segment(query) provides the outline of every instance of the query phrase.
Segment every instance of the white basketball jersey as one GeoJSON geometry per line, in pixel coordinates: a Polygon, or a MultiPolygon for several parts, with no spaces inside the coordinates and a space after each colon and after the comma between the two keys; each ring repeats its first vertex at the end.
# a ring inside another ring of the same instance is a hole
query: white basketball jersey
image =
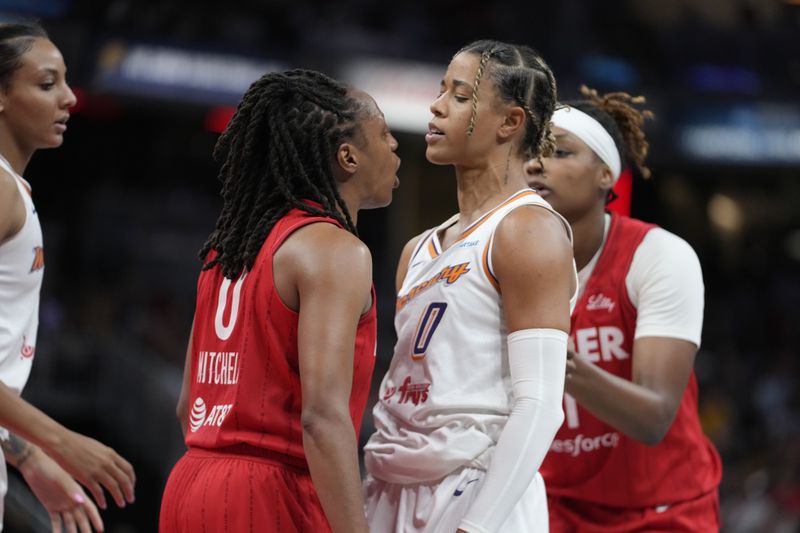
{"type": "Polygon", "coordinates": [[[499,287],[492,271],[492,241],[496,227],[511,210],[524,205],[538,206],[556,212],[533,190],[525,189],[516,193],[468,227],[454,244],[443,251],[439,241],[439,231],[456,223],[458,214],[424,235],[413,252],[396,305],[395,326],[398,338],[390,367],[382,383],[373,413],[376,430],[365,447],[365,465],[373,477],[394,483],[413,483],[438,480],[461,466],[486,469],[492,452],[509,415],[512,397],[508,364],[507,333],[499,287]]]}
{"type": "Polygon", "coordinates": [[[44,271],[43,238],[38,216],[31,198],[29,184],[11,168],[7,161],[0,157],[0,166],[14,177],[25,206],[26,218],[21,230],[10,239],[0,245],[0,381],[19,394],[28,380],[35,351],[38,323],[40,290],[44,271]]]}

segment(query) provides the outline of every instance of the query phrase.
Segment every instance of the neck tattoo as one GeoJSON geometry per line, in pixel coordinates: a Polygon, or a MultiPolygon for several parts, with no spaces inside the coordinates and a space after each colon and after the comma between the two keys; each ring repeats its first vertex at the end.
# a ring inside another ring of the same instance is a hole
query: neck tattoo
{"type": "Polygon", "coordinates": [[[508,152],[506,165],[504,177],[504,185],[508,184],[511,153],[512,148],[510,145],[509,150],[509,152],[508,152]]]}

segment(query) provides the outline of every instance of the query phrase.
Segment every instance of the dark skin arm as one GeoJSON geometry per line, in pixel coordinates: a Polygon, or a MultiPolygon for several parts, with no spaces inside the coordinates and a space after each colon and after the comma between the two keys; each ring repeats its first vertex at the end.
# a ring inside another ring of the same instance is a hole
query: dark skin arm
{"type": "Polygon", "coordinates": [[[276,285],[284,302],[299,311],[298,346],[302,399],[303,444],[311,476],[327,518],[335,533],[366,533],[368,529],[364,513],[357,453],[357,438],[349,410],[356,329],[361,316],[371,305],[371,257],[365,245],[351,234],[330,224],[320,223],[304,227],[291,236],[275,254],[276,285]]]}
{"type": "Polygon", "coordinates": [[[190,387],[192,352],[192,342],[194,326],[194,320],[193,320],[189,335],[186,352],[182,384],[178,402],[176,408],[176,416],[179,421],[182,433],[185,438],[188,425],[188,399],[190,387]]]}
{"type": "Polygon", "coordinates": [[[674,420],[693,367],[697,346],[691,342],[674,338],[654,337],[642,337],[634,341],[631,381],[612,374],[593,364],[585,356],[569,351],[565,390],[584,407],[600,419],[618,429],[628,436],[648,445],[656,445],[664,438],[674,420]]]}

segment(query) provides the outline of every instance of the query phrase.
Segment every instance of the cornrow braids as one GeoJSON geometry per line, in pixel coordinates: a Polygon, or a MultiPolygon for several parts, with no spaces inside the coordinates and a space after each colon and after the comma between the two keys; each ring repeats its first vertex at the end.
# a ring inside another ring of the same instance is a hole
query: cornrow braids
{"type": "Polygon", "coordinates": [[[614,92],[601,95],[595,90],[584,85],[579,88],[585,99],[569,104],[590,115],[604,127],[612,137],[623,162],[628,161],[635,165],[643,178],[649,178],[651,174],[650,169],[644,164],[649,151],[649,145],[642,127],[646,119],[654,119],[654,115],[649,109],[639,109],[647,102],[643,96],[633,96],[624,92],[614,92]]]}
{"type": "MultiPolygon", "coordinates": [[[[543,169],[545,167],[542,158],[551,155],[555,148],[555,138],[548,124],[546,136],[545,136],[541,144],[549,144],[551,137],[554,145],[548,147],[542,146],[536,158],[543,169]]],[[[529,106],[525,103],[524,108],[528,116],[533,124],[536,124],[536,118],[529,106]]]]}
{"type": "Polygon", "coordinates": [[[474,130],[477,112],[478,100],[478,91],[481,79],[483,76],[485,68],[492,54],[492,49],[487,49],[482,52],[479,64],[473,84],[472,99],[472,112],[467,130],[467,136],[471,136],[474,130]]]}
{"type": "Polygon", "coordinates": [[[310,214],[334,219],[352,233],[358,234],[350,214],[338,191],[333,170],[333,158],[340,144],[360,133],[359,123],[368,109],[340,83],[318,72],[299,69],[266,74],[252,84],[243,97],[226,129],[219,138],[213,152],[214,158],[222,164],[218,176],[222,183],[223,205],[215,227],[199,253],[205,271],[219,264],[226,278],[235,279],[251,268],[267,236],[278,220],[294,207],[310,214]],[[217,254],[212,260],[206,260],[213,249],[217,254]],[[315,201],[321,208],[311,205],[303,200],[315,201]]]}
{"type": "Polygon", "coordinates": [[[551,156],[555,151],[557,146],[557,142],[551,127],[551,122],[552,116],[557,106],[557,102],[556,98],[557,92],[557,87],[555,78],[551,70],[540,56],[537,55],[534,59],[539,66],[539,70],[544,76],[549,87],[548,93],[554,96],[553,107],[544,125],[536,147],[538,159],[551,156]]]}
{"type": "Polygon", "coordinates": [[[511,44],[490,40],[480,40],[472,43],[462,48],[458,53],[467,53],[480,54],[481,58],[473,87],[472,102],[473,109],[467,133],[471,134],[474,128],[478,101],[478,85],[487,70],[496,88],[500,99],[523,107],[526,113],[526,127],[521,149],[527,158],[538,158],[549,155],[555,150],[555,139],[551,130],[550,124],[557,100],[557,88],[553,74],[538,52],[528,46],[511,44]]]}

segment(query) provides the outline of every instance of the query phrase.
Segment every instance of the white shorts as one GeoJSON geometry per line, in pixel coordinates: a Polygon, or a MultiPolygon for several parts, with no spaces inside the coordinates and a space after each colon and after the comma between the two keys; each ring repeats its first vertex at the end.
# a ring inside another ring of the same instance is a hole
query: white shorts
{"type": "MultiPolygon", "coordinates": [[[[368,476],[364,482],[364,490],[366,514],[371,533],[455,533],[461,521],[471,506],[485,477],[486,471],[465,467],[456,471],[439,481],[413,484],[393,484],[368,476]]],[[[528,488],[514,507],[497,533],[509,533],[548,532],[548,517],[545,485],[538,471],[528,488]]]]}

